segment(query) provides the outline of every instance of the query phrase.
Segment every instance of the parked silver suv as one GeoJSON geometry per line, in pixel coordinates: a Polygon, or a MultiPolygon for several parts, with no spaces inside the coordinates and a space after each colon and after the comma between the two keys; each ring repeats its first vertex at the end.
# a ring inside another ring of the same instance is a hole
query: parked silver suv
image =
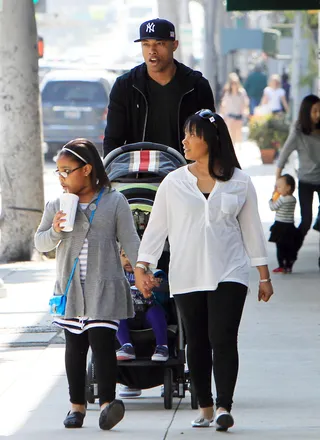
{"type": "Polygon", "coordinates": [[[51,71],[44,76],[40,87],[42,102],[43,131],[44,141],[46,145],[47,157],[52,157],[65,143],[74,138],[83,137],[88,139],[95,143],[98,149],[102,154],[102,143],[104,135],[111,83],[107,72],[102,71],[62,70],[51,71]]]}

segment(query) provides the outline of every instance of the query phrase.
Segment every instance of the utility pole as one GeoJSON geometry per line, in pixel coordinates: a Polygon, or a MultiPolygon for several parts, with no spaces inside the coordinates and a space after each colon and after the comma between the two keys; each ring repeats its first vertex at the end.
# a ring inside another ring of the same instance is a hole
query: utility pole
{"type": "Polygon", "coordinates": [[[33,239],[34,233],[40,221],[44,203],[43,188],[43,158],[41,146],[41,132],[39,102],[37,35],[33,0],[0,0],[0,165],[1,209],[0,225],[1,229],[0,256],[0,262],[6,262],[30,260],[33,252],[33,239]]]}
{"type": "Polygon", "coordinates": [[[179,16],[180,20],[179,27],[179,39],[181,43],[181,51],[180,53],[182,61],[184,64],[192,68],[193,68],[193,56],[192,43],[193,39],[192,32],[192,28],[189,11],[189,0],[179,0],[179,16]]]}
{"type": "Polygon", "coordinates": [[[317,52],[318,60],[318,81],[317,88],[318,96],[320,96],[320,10],[318,13],[318,54],[317,52]]]}
{"type": "Polygon", "coordinates": [[[292,110],[292,121],[296,121],[298,115],[300,103],[300,96],[299,92],[300,86],[301,64],[301,55],[302,47],[301,43],[302,39],[302,35],[301,31],[302,27],[302,11],[295,11],[294,25],[293,32],[293,41],[292,64],[292,103],[293,101],[292,110]]]}
{"type": "MultiPolygon", "coordinates": [[[[167,19],[168,20],[174,24],[176,30],[177,36],[178,41],[179,39],[179,23],[180,25],[179,12],[180,0],[158,0],[158,13],[159,18],[167,19]]],[[[179,62],[181,59],[181,52],[179,48],[178,46],[178,48],[175,52],[175,57],[179,62]]]]}

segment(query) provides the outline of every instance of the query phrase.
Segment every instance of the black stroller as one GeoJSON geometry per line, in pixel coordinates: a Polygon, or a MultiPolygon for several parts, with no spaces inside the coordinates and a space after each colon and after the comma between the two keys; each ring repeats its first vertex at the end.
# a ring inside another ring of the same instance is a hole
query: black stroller
{"type": "MultiPolygon", "coordinates": [[[[185,391],[189,390],[191,394],[191,408],[198,409],[198,402],[189,375],[185,370],[185,343],[181,319],[173,299],[167,290],[168,300],[168,334],[169,360],[162,363],[150,361],[155,347],[155,339],[152,329],[132,330],[130,332],[135,348],[137,359],[129,361],[118,361],[118,382],[131,388],[146,389],[161,385],[165,386],[163,396],[165,409],[172,409],[173,395],[180,398],[185,397],[185,391]]],[[[114,150],[104,159],[104,165],[113,187],[124,194],[128,201],[131,209],[139,236],[141,237],[147,225],[155,196],[158,186],[166,175],[186,163],[182,155],[172,148],[160,144],[145,142],[129,144],[114,150]]],[[[92,404],[98,396],[98,389],[95,377],[94,360],[92,356],[88,363],[87,386],[87,401],[92,404]]],[[[166,243],[161,257],[157,267],[168,274],[169,258],[169,245],[166,243]]]]}

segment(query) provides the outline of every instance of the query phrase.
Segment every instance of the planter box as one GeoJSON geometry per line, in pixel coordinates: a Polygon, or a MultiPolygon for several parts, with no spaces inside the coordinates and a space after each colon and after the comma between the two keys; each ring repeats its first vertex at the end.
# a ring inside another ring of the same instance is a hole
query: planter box
{"type": "Polygon", "coordinates": [[[274,161],[276,153],[276,149],[272,148],[268,148],[266,149],[260,149],[262,163],[265,164],[272,164],[274,161]]]}

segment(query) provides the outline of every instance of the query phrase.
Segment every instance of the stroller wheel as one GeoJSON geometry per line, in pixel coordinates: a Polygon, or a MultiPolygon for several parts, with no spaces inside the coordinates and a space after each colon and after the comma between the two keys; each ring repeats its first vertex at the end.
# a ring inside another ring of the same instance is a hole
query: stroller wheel
{"type": "Polygon", "coordinates": [[[94,384],[93,386],[94,380],[94,368],[91,360],[88,364],[88,369],[86,377],[86,399],[88,403],[95,403],[94,388],[94,384]]]}
{"type": "Polygon", "coordinates": [[[164,408],[167,409],[172,409],[173,399],[173,374],[172,369],[168,368],[166,368],[164,374],[164,408]]]}
{"type": "Polygon", "coordinates": [[[94,388],[94,386],[90,384],[89,379],[87,374],[86,381],[86,398],[87,402],[92,404],[95,403],[94,388]]]}
{"type": "Polygon", "coordinates": [[[190,388],[189,388],[191,396],[191,408],[196,410],[197,408],[198,410],[198,401],[197,397],[196,392],[192,383],[191,381],[190,384],[190,388]]]}

